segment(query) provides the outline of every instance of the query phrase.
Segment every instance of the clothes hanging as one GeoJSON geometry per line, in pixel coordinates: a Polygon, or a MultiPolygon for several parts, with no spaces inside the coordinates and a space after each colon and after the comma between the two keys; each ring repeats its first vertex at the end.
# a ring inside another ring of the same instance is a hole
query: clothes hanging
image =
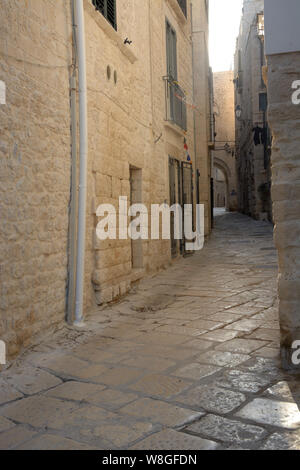
{"type": "Polygon", "coordinates": [[[262,128],[258,126],[254,127],[252,131],[254,132],[254,142],[255,146],[257,146],[261,144],[262,142],[261,138],[263,130],[263,128],[262,128]]]}

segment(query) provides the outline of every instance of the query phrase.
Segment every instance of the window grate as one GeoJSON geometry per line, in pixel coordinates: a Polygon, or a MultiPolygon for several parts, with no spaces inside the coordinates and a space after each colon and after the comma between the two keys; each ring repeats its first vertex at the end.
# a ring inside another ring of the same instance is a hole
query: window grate
{"type": "Polygon", "coordinates": [[[187,16],[187,1],[185,0],[177,0],[179,5],[185,16],[186,18],[187,16]]]}
{"type": "Polygon", "coordinates": [[[92,0],[92,2],[96,10],[100,12],[107,20],[113,27],[113,28],[117,30],[116,11],[116,0],[92,0]]]}

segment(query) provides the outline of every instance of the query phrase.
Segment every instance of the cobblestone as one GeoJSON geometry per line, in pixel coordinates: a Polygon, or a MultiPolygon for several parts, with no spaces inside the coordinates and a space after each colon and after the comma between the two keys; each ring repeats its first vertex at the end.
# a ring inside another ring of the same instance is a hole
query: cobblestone
{"type": "Polygon", "coordinates": [[[86,321],[86,328],[80,331],[67,327],[25,354],[0,375],[0,448],[11,449],[187,449],[300,449],[300,429],[299,412],[300,396],[299,375],[282,371],[278,359],[277,265],[276,251],[263,249],[272,246],[272,225],[232,213],[219,216],[213,233],[203,250],[191,257],[178,260],[169,268],[153,277],[142,281],[122,302],[91,312],[86,321]]]}

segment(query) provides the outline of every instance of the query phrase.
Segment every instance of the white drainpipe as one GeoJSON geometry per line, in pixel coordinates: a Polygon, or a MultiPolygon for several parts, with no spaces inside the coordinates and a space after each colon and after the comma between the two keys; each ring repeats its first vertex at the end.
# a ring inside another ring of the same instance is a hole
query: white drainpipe
{"type": "Polygon", "coordinates": [[[79,101],[79,134],[80,138],[79,157],[79,182],[78,205],[78,224],[77,247],[76,291],[75,304],[75,319],[74,324],[77,326],[83,326],[83,305],[84,283],[85,248],[86,230],[86,215],[87,183],[87,168],[88,146],[87,115],[87,96],[86,73],[85,29],[83,0],[75,0],[75,7],[77,26],[77,42],[78,64],[78,79],[79,101]]]}

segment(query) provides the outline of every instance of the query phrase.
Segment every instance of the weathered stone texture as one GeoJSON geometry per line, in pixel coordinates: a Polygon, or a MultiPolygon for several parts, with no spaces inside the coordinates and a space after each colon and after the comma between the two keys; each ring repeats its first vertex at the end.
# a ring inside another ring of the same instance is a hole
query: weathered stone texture
{"type": "Polygon", "coordinates": [[[0,149],[1,156],[0,187],[1,213],[0,232],[1,267],[0,274],[1,293],[0,298],[0,338],[7,342],[9,355],[15,354],[22,345],[27,346],[33,334],[60,321],[64,317],[67,267],[68,208],[70,192],[70,116],[69,93],[69,68],[72,62],[71,33],[71,20],[69,6],[61,0],[20,2],[1,0],[1,21],[0,44],[1,52],[0,77],[6,84],[6,105],[0,105],[1,138],[0,149]]]}
{"type": "MultiPolygon", "coordinates": [[[[169,202],[169,155],[185,162],[184,141],[186,137],[194,165],[203,160],[202,177],[208,182],[200,197],[206,205],[206,232],[210,231],[207,134],[202,130],[208,127],[207,98],[205,92],[197,97],[197,105],[203,117],[196,122],[202,133],[199,137],[196,158],[194,142],[192,51],[190,9],[186,20],[175,0],[142,1],[138,0],[118,0],[117,11],[118,32],[114,30],[89,0],[84,0],[86,34],[89,135],[86,253],[84,299],[85,312],[99,304],[103,304],[126,294],[132,283],[149,273],[165,268],[171,261],[170,241],[143,241],[138,250],[139,269],[132,269],[131,240],[99,241],[94,233],[97,224],[96,209],[100,203],[112,204],[118,209],[119,196],[127,196],[130,204],[130,167],[140,169],[140,201],[149,209],[151,203],[169,202]],[[165,20],[166,16],[176,30],[178,53],[178,80],[191,102],[187,109],[187,133],[174,124],[165,122],[165,92],[163,78],[166,74],[165,20]],[[131,45],[123,45],[126,37],[132,41],[131,45]],[[111,72],[110,80],[107,74],[108,66],[111,72]]],[[[70,83],[72,56],[72,25],[71,2],[60,0],[1,0],[0,65],[0,79],[7,84],[7,104],[0,106],[0,123],[2,131],[0,139],[1,164],[0,181],[1,218],[0,223],[0,246],[1,254],[0,277],[0,338],[7,342],[9,356],[15,355],[22,346],[27,346],[35,334],[53,327],[65,319],[68,278],[68,246],[70,190],[71,186],[70,83]]],[[[195,10],[207,28],[204,0],[194,0],[195,10]]],[[[203,87],[207,85],[208,62],[203,61],[197,72],[203,74],[203,87]]],[[[207,47],[202,37],[197,58],[206,57],[207,47]]]]}
{"type": "Polygon", "coordinates": [[[299,78],[300,62],[300,53],[274,55],[268,57],[268,67],[269,119],[273,134],[272,163],[272,191],[275,226],[275,240],[279,255],[279,295],[280,303],[279,307],[281,334],[281,343],[283,362],[286,367],[295,367],[291,360],[293,342],[300,339],[300,267],[299,263],[300,255],[300,232],[299,213],[300,197],[300,121],[299,116],[300,106],[292,103],[292,83],[299,78]]]}

